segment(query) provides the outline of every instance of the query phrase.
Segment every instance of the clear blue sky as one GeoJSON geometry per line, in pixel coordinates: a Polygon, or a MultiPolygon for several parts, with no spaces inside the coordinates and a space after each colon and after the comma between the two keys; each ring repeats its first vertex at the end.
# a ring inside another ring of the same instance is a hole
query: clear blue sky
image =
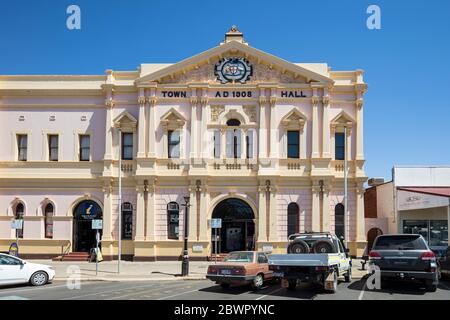
{"type": "Polygon", "coordinates": [[[334,70],[365,69],[365,79],[369,86],[365,107],[365,142],[366,170],[369,176],[383,176],[390,179],[392,165],[450,164],[450,0],[405,1],[357,0],[290,1],[278,0],[266,1],[160,0],[134,1],[66,0],[0,1],[0,74],[103,74],[105,69],[133,70],[142,62],[175,62],[217,45],[232,24],[236,24],[252,46],[293,62],[327,62],[334,70]],[[81,6],[82,30],[70,31],[66,28],[66,9],[71,3],[81,6]],[[378,4],[382,11],[382,30],[369,30],[366,26],[366,10],[369,4],[378,4]]]}

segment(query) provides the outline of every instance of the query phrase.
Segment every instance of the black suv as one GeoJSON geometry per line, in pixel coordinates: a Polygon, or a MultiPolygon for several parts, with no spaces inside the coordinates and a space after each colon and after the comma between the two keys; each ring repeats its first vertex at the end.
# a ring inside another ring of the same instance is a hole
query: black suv
{"type": "Polygon", "coordinates": [[[377,237],[369,254],[369,267],[377,266],[380,270],[382,280],[416,280],[424,283],[428,291],[434,292],[437,288],[438,282],[438,268],[435,254],[429,247],[423,237],[417,234],[400,234],[396,235],[382,235],[377,237]]]}

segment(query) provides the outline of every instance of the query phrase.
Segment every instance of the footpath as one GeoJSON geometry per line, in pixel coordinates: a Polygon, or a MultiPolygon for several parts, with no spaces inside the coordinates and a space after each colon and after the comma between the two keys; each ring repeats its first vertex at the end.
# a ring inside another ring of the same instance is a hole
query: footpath
{"type": "MultiPolygon", "coordinates": [[[[180,280],[201,280],[206,279],[207,267],[215,262],[197,261],[192,261],[189,265],[189,276],[185,277],[181,277],[181,261],[136,262],[125,261],[121,261],[120,268],[120,273],[118,273],[118,261],[103,261],[98,264],[98,272],[96,275],[96,264],[89,262],[83,262],[40,260],[30,260],[30,262],[44,264],[53,267],[56,273],[54,280],[62,280],[73,279],[78,276],[82,281],[157,281],[180,280]]],[[[361,260],[354,259],[352,273],[354,279],[360,279],[366,275],[367,271],[362,269],[361,264],[361,260]]]]}

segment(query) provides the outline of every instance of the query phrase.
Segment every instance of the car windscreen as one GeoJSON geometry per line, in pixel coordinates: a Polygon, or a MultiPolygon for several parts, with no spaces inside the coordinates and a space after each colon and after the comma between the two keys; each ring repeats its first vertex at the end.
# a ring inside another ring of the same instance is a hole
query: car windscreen
{"type": "Polygon", "coordinates": [[[231,253],[227,255],[224,259],[225,262],[253,262],[253,253],[247,252],[240,252],[238,253],[234,252],[236,253],[231,253]]]}
{"type": "Polygon", "coordinates": [[[372,249],[375,250],[428,250],[427,246],[424,240],[420,236],[416,235],[412,235],[410,236],[383,236],[378,238],[375,243],[372,249]]]}

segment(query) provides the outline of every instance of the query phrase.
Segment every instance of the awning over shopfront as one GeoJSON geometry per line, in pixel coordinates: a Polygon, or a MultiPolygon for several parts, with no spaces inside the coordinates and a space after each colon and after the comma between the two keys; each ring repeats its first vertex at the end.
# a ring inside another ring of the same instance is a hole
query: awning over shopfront
{"type": "Polygon", "coordinates": [[[450,198],[450,187],[398,187],[398,190],[406,191],[411,192],[426,194],[437,196],[447,197],[450,198]]]}

